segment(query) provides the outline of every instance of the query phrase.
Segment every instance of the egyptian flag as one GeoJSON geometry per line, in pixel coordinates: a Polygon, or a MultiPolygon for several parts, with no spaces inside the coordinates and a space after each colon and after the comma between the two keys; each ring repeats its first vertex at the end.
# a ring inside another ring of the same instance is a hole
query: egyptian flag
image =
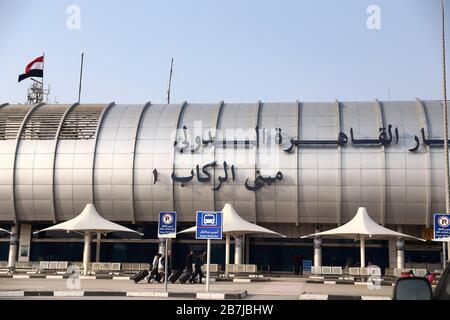
{"type": "Polygon", "coordinates": [[[44,57],[45,56],[40,56],[32,61],[26,66],[24,74],[19,75],[18,82],[30,77],[43,77],[44,57]]]}

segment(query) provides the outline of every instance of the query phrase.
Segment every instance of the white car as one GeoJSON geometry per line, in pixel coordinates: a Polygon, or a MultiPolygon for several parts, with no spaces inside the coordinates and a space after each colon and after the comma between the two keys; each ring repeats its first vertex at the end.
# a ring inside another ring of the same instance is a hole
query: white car
{"type": "Polygon", "coordinates": [[[436,287],[433,292],[432,288],[429,282],[426,278],[420,277],[413,277],[401,278],[397,281],[395,285],[394,290],[393,300],[450,300],[450,265],[448,265],[444,271],[436,287]]]}

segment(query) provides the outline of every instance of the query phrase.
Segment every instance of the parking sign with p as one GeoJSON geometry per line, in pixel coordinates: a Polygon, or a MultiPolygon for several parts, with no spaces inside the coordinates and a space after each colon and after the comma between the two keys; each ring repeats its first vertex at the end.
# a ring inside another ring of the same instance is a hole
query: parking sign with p
{"type": "Polygon", "coordinates": [[[450,214],[444,214],[436,213],[434,216],[434,239],[437,239],[450,237],[450,214]]]}
{"type": "Polygon", "coordinates": [[[158,238],[176,238],[176,212],[160,212],[159,214],[158,231],[158,238]]]}

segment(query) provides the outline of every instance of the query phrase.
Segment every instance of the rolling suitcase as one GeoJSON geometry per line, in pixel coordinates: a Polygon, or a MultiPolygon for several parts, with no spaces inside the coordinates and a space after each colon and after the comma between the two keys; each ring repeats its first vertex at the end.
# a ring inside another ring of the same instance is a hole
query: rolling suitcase
{"type": "Polygon", "coordinates": [[[182,274],[179,278],[180,283],[184,284],[189,280],[192,275],[192,271],[188,270],[184,270],[182,274]]]}
{"type": "Polygon", "coordinates": [[[174,283],[179,279],[183,272],[179,270],[173,270],[171,274],[168,279],[171,283],[174,283]]]}
{"type": "Polygon", "coordinates": [[[164,280],[161,273],[156,273],[155,278],[154,278],[156,282],[160,283],[161,280],[164,280]]]}
{"type": "Polygon", "coordinates": [[[138,273],[133,276],[132,276],[131,280],[132,280],[136,283],[137,283],[142,280],[149,274],[148,270],[144,270],[139,272],[138,273]]]}

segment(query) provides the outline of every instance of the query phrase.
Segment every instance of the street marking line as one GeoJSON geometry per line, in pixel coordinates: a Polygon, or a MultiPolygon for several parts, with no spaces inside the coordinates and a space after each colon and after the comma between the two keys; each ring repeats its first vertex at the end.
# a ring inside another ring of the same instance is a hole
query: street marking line
{"type": "Polygon", "coordinates": [[[63,297],[67,297],[71,296],[80,297],[84,296],[84,291],[74,291],[68,290],[70,291],[54,291],[54,296],[63,297]]]}
{"type": "Polygon", "coordinates": [[[160,292],[142,291],[130,291],[126,293],[126,296],[133,297],[168,297],[170,293],[166,292],[160,292]]]}
{"type": "Polygon", "coordinates": [[[324,294],[301,294],[299,298],[301,300],[328,300],[328,295],[324,294]]]}
{"type": "Polygon", "coordinates": [[[328,300],[362,300],[360,295],[355,296],[349,295],[337,295],[331,294],[333,295],[328,295],[328,300]]]}
{"type": "Polygon", "coordinates": [[[225,294],[223,293],[211,293],[203,292],[199,292],[195,294],[197,299],[214,300],[221,300],[225,299],[225,294]]]}
{"type": "Polygon", "coordinates": [[[0,296],[5,297],[23,297],[24,295],[24,291],[0,291],[0,296]]]}
{"type": "Polygon", "coordinates": [[[387,296],[361,296],[361,300],[391,300],[391,297],[387,296]]]}

